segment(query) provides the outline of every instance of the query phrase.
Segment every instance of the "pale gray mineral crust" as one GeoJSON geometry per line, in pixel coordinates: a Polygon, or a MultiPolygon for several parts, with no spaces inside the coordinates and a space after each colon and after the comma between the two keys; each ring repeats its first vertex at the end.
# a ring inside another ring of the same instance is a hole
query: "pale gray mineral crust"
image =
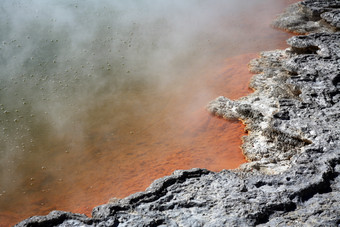
{"type": "Polygon", "coordinates": [[[314,1],[308,0],[294,5],[275,22],[277,27],[309,35],[295,36],[287,41],[291,48],[261,53],[261,58],[251,61],[251,70],[257,74],[252,79],[249,86],[256,90],[252,94],[235,101],[220,97],[210,103],[208,109],[213,113],[227,119],[238,119],[244,122],[249,135],[243,138],[243,152],[250,162],[233,171],[224,170],[217,173],[202,169],[195,169],[175,172],[171,175],[157,180],[144,192],[134,194],[126,198],[94,208],[92,218],[77,214],[55,211],[46,216],[36,216],[21,222],[16,226],[238,226],[340,226],[340,40],[340,33],[336,33],[340,24],[340,1],[314,1]]]}

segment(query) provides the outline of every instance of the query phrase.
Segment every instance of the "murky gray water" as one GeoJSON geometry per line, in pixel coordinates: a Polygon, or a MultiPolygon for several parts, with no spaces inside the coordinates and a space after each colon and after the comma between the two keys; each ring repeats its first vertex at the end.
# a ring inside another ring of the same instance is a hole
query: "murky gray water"
{"type": "MultiPolygon", "coordinates": [[[[153,1],[149,0],[133,1],[89,1],[64,0],[56,1],[30,0],[5,0],[0,3],[0,216],[4,223],[12,223],[33,214],[45,213],[52,209],[59,208],[54,198],[69,199],[60,189],[71,183],[85,194],[95,184],[87,185],[89,181],[101,184],[108,178],[104,178],[97,182],[98,177],[92,169],[100,169],[101,157],[116,165],[122,152],[129,152],[143,156],[153,156],[156,142],[164,150],[185,149],[180,147],[193,147],[194,143],[176,144],[176,148],[167,145],[179,140],[174,136],[166,136],[169,140],[155,138],[166,131],[182,130],[183,126],[173,122],[187,122],[192,120],[191,114],[198,109],[203,109],[207,101],[217,95],[214,87],[208,86],[203,76],[216,74],[227,57],[276,48],[287,36],[278,32],[269,32],[269,24],[273,17],[287,5],[287,1],[259,0],[223,0],[153,1]],[[157,141],[148,147],[148,141],[157,141]],[[79,181],[87,176],[88,181],[79,181]],[[176,109],[174,114],[169,110],[176,109]]],[[[113,173],[106,173],[102,170],[104,176],[125,175],[129,178],[129,170],[125,167],[113,173]]],[[[199,166],[199,161],[192,161],[188,168],[199,166]]],[[[168,150],[154,156],[162,159],[168,150]]],[[[178,134],[182,139],[184,134],[178,134]]]]}

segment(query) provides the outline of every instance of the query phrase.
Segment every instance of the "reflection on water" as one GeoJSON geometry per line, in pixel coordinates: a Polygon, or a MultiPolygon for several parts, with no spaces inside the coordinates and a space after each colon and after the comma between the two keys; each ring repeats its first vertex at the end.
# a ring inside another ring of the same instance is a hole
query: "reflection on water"
{"type": "Polygon", "coordinates": [[[244,127],[237,122],[227,122],[210,116],[203,108],[211,100],[220,95],[235,99],[248,93],[247,82],[251,76],[247,69],[247,63],[260,51],[283,47],[288,35],[269,28],[270,21],[291,1],[254,0],[206,1],[195,0],[181,1],[89,1],[67,0],[46,2],[42,0],[5,0],[0,5],[0,208],[1,225],[7,226],[32,215],[45,214],[54,209],[89,213],[92,207],[106,202],[111,197],[123,197],[137,191],[143,190],[155,179],[169,174],[176,169],[186,169],[197,167],[218,171],[225,168],[235,168],[245,161],[239,148],[244,127]]]}

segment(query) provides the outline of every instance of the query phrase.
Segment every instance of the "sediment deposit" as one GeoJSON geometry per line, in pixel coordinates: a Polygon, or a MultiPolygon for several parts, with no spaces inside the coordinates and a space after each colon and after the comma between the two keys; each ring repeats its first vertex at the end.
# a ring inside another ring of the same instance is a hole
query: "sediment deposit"
{"type": "Polygon", "coordinates": [[[315,1],[307,0],[292,6],[275,22],[275,26],[291,31],[310,34],[293,37],[287,41],[291,48],[265,52],[261,56],[250,63],[251,69],[255,74],[250,83],[250,87],[254,89],[253,93],[238,100],[232,101],[225,97],[219,97],[208,105],[208,110],[217,115],[230,120],[241,120],[246,126],[249,135],[244,138],[243,151],[249,162],[234,171],[224,170],[217,173],[202,169],[194,169],[174,172],[173,175],[156,180],[145,192],[137,193],[123,199],[114,199],[109,203],[93,209],[92,218],[77,214],[55,211],[46,216],[34,217],[23,221],[17,226],[239,226],[335,226],[340,224],[340,103],[340,33],[336,33],[340,24],[340,1],[315,1]]]}

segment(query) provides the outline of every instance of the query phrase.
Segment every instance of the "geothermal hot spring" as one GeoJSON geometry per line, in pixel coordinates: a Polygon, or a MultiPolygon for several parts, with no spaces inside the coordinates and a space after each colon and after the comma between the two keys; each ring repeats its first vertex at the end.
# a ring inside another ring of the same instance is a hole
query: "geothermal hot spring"
{"type": "Polygon", "coordinates": [[[239,147],[244,134],[242,123],[230,122],[212,116],[204,109],[209,101],[221,95],[236,99],[249,93],[248,82],[252,75],[248,72],[247,63],[261,51],[286,47],[285,41],[290,35],[270,27],[271,22],[292,0],[189,0],[183,1],[119,0],[54,0],[3,0],[0,6],[0,226],[7,226],[34,215],[44,215],[55,209],[90,214],[92,207],[105,203],[112,197],[120,198],[145,189],[153,180],[172,173],[176,169],[205,168],[215,171],[236,168],[246,161],[239,147]]]}

